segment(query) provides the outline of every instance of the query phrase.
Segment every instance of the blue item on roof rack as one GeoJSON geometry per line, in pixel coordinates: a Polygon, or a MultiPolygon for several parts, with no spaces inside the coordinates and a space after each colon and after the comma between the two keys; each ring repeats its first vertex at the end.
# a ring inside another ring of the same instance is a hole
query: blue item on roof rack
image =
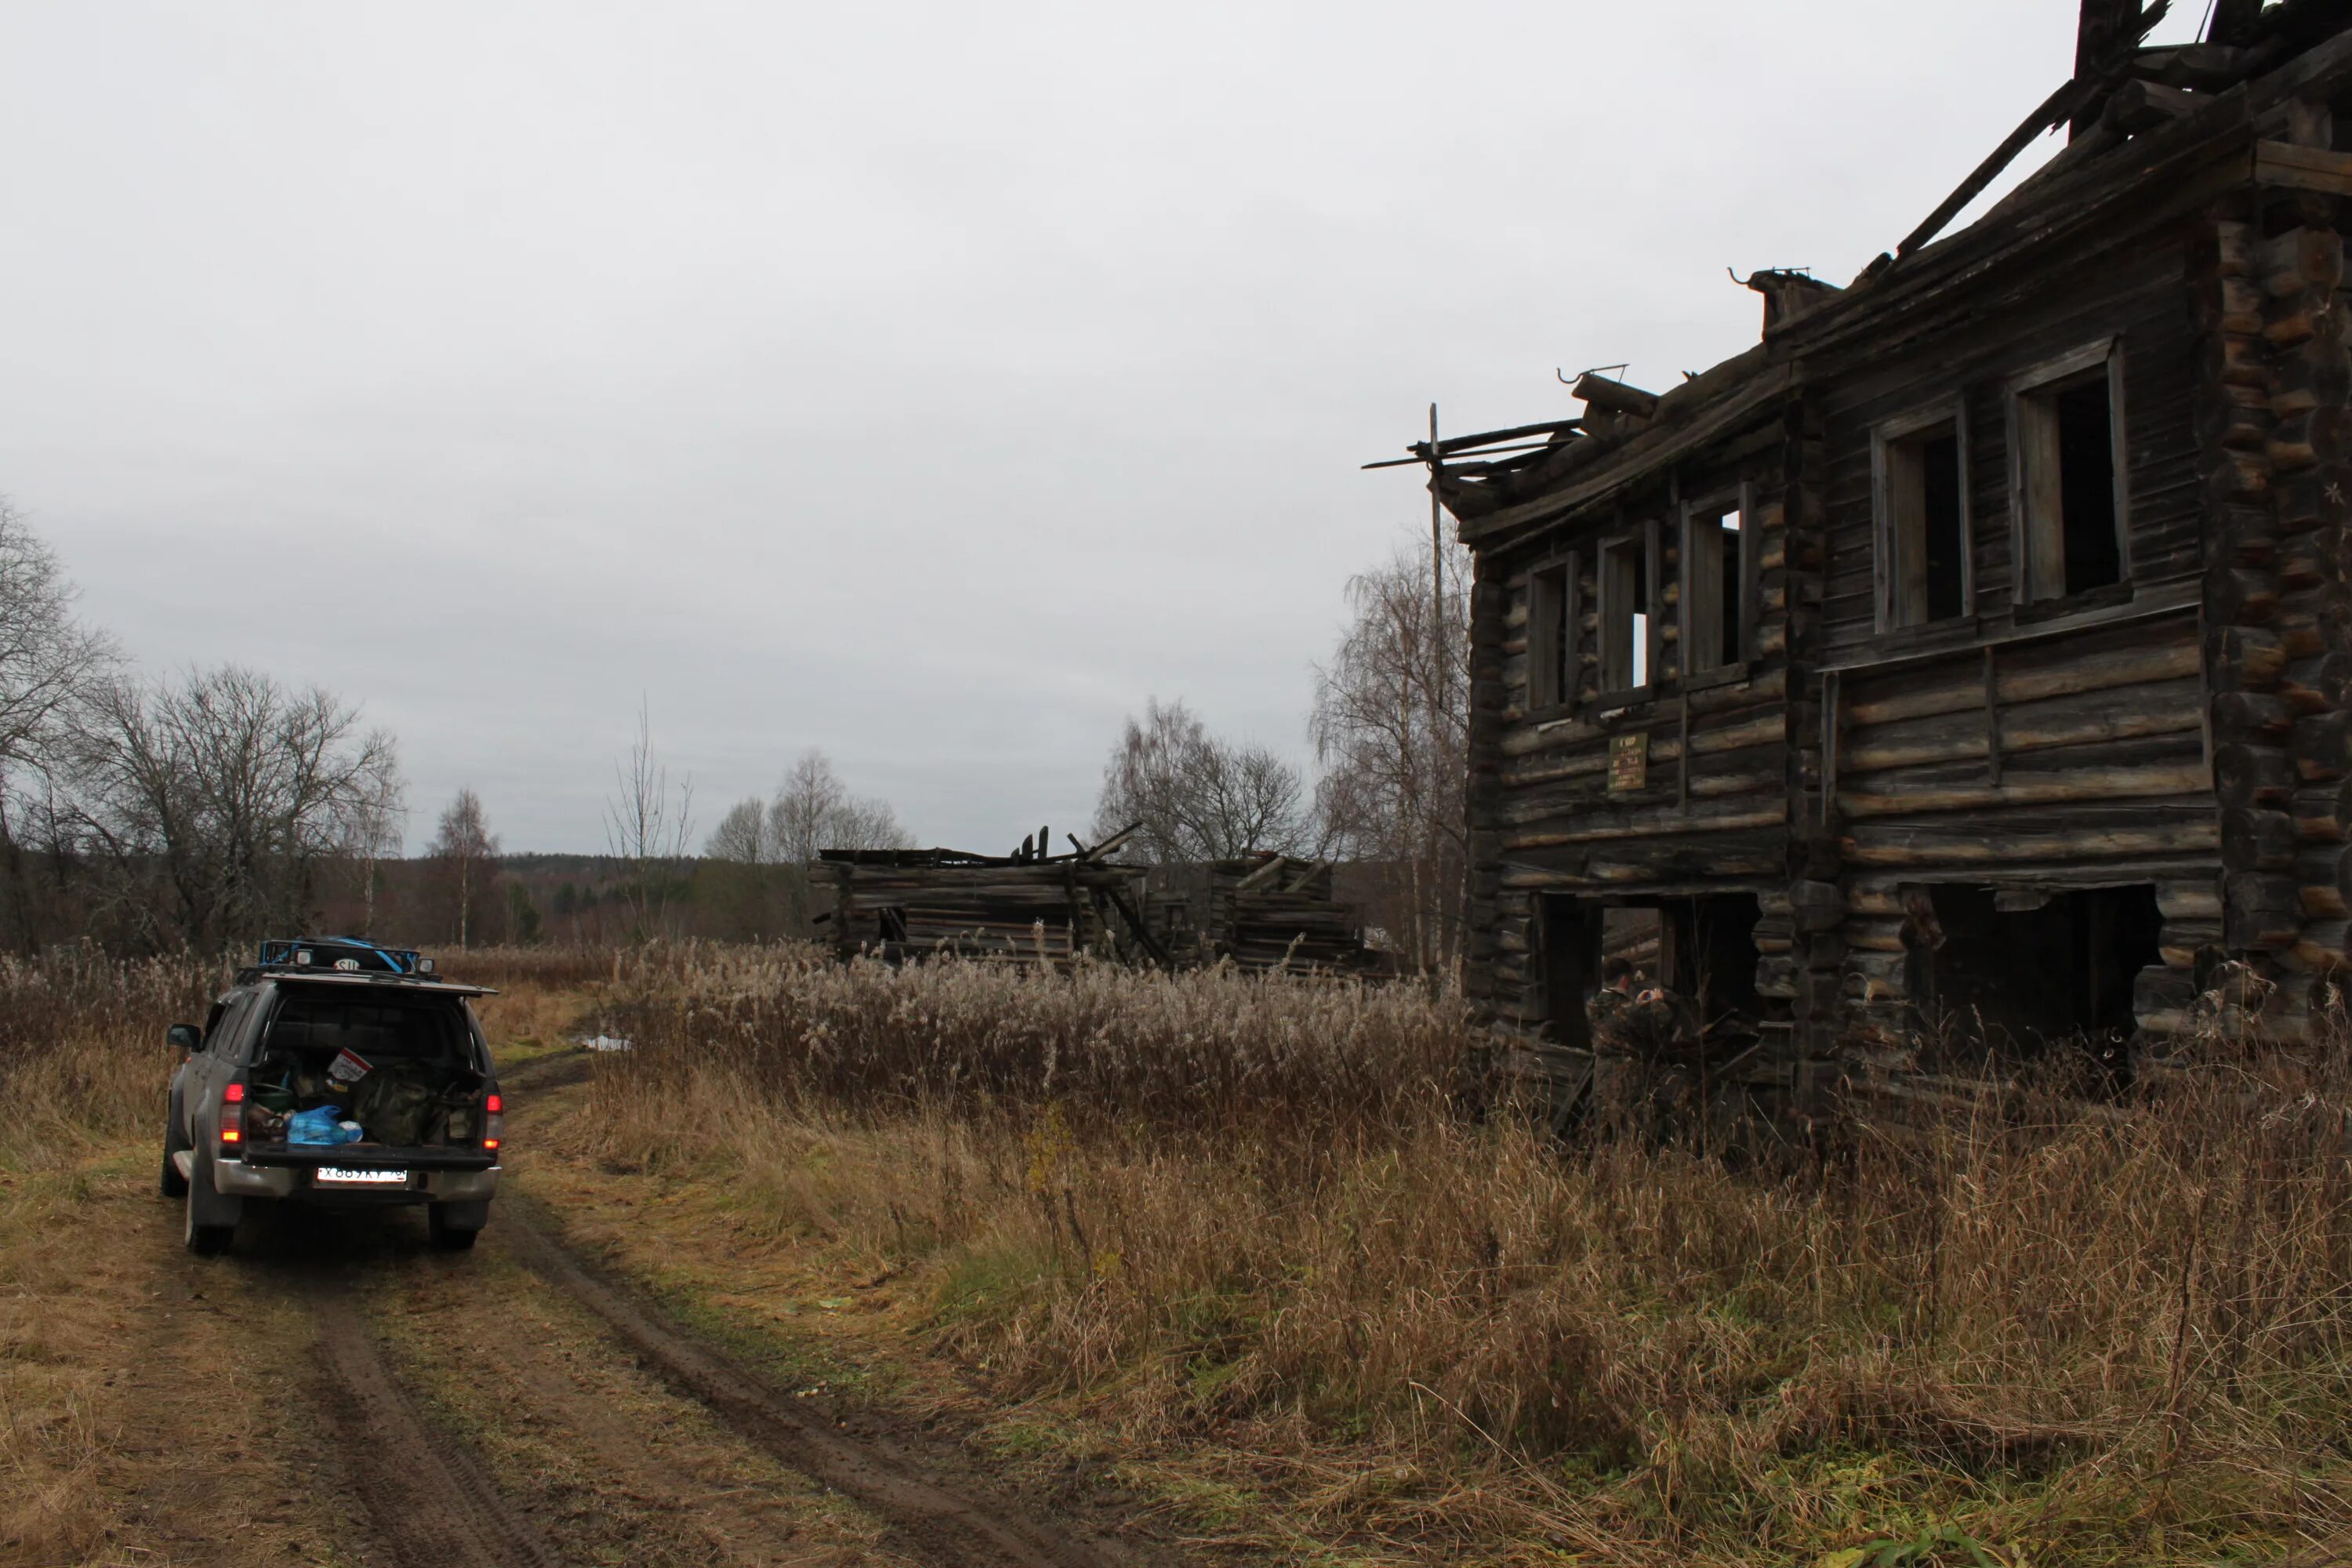
{"type": "Polygon", "coordinates": [[[310,968],[322,970],[368,971],[404,975],[428,975],[435,973],[435,963],[414,950],[385,947],[362,939],[344,937],[323,937],[286,940],[269,940],[260,942],[258,963],[262,968],[310,968]]]}

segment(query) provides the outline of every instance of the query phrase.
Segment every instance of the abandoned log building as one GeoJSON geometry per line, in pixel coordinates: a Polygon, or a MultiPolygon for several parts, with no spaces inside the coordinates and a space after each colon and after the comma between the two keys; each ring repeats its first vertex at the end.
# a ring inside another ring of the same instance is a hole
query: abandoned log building
{"type": "Polygon", "coordinates": [[[1112,858],[1135,829],[1058,856],[1045,848],[1051,836],[1043,829],[1011,855],[992,856],[953,850],[824,850],[809,868],[814,884],[831,895],[816,920],[841,957],[866,952],[895,960],[952,952],[977,962],[1067,964],[1081,954],[1140,965],[1185,969],[1227,963],[1241,970],[1366,973],[1375,966],[1354,909],[1334,895],[1332,866],[1266,853],[1239,859],[1157,867],[1128,864],[1112,858]]]}
{"type": "Polygon", "coordinates": [[[1666,968],[1711,1016],[1743,1015],[1757,1040],[1727,1079],[1801,1097],[1964,1016],[2026,1039],[2074,1032],[2143,1042],[2179,1027],[2226,958],[2269,979],[2260,1027],[2293,1038],[2352,956],[2352,376],[2343,238],[2352,203],[2352,4],[2220,0],[2202,42],[2149,48],[2138,0],[2084,0],[2074,74],[1916,234],[1843,289],[1790,271],[1761,272],[1762,342],[1660,395],[1591,374],[1578,382],[1581,417],[1413,447],[1474,556],[1469,992],[1522,1070],[1572,1072],[1587,1043],[1583,1009],[1612,910],[1657,910],[1666,968]],[[1964,230],[1937,233],[2039,134],[2064,128],[2070,143],[1964,230]]]}

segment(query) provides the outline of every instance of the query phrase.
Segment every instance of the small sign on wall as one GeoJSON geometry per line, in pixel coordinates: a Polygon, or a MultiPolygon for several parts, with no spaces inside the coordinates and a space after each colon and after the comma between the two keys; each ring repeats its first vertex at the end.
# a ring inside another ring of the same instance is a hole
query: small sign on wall
{"type": "Polygon", "coordinates": [[[1611,794],[1634,792],[1646,788],[1649,738],[1646,730],[1613,735],[1611,744],[1608,789],[1611,794]]]}

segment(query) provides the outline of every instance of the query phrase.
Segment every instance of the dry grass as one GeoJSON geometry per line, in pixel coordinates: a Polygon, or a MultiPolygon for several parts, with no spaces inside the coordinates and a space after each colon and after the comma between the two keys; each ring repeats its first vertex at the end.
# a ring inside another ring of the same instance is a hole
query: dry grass
{"type": "MultiPolygon", "coordinates": [[[[1457,1009],[1408,989],[1087,970],[1058,976],[953,963],[909,971],[705,947],[637,956],[472,953],[451,973],[506,990],[488,1008],[505,1055],[575,1032],[587,985],[594,1021],[638,1044],[601,1062],[587,1113],[567,1131],[609,1170],[648,1172],[645,1188],[724,1194],[733,1245],[889,1284],[933,1347],[983,1378],[1047,1438],[1115,1455],[1201,1532],[1290,1555],[1648,1564],[1813,1563],[1882,1538],[1918,1542],[1904,1562],[2124,1564],[2258,1561],[2352,1526],[2352,1094],[2341,1041],[2309,1062],[2218,1060],[2117,1107],[2016,1101],[1850,1142],[1796,1170],[1743,1173],[1681,1149],[1552,1147],[1516,1120],[1474,1123],[1454,1103],[1467,1037],[1457,1009]]],[[[71,1542],[115,1412],[98,1372],[57,1373],[63,1265],[40,1235],[97,1157],[151,1131],[170,1063],[160,1023],[196,1016],[222,974],[209,964],[110,964],[85,956],[0,964],[0,1271],[21,1282],[0,1367],[0,1475],[47,1521],[15,1515],[18,1541],[71,1542]]]]}
{"type": "Polygon", "coordinates": [[[1854,1142],[1828,1160],[1767,1177],[1674,1149],[1552,1147],[1515,1120],[1477,1126],[1456,1115],[1446,1092],[1466,1041],[1456,1012],[1409,991],[1197,976],[1042,975],[955,964],[908,971],[706,952],[632,969],[614,1005],[639,1049],[603,1064],[592,1118],[608,1163],[724,1183],[754,1229],[910,1275],[930,1293],[934,1340],[1015,1394],[1116,1429],[1130,1454],[1190,1457],[1193,1516],[1270,1545],[1340,1542],[1360,1554],[1571,1552],[1615,1563],[1808,1562],[1881,1538],[1921,1539],[1909,1562],[2207,1563],[2233,1551],[2262,1558],[2352,1521],[2352,1176],[2346,1171],[2347,1082],[2335,1068],[2275,1061],[2214,1068],[2124,1108],[2008,1107],[1854,1142]]]}
{"type": "Polygon", "coordinates": [[[182,958],[124,962],[78,950],[65,950],[37,960],[0,957],[0,1101],[11,1109],[0,1130],[0,1169],[88,1150],[95,1141],[133,1131],[161,1131],[165,1088],[178,1058],[164,1042],[163,1028],[173,1021],[199,1022],[226,975],[224,966],[182,958]]]}

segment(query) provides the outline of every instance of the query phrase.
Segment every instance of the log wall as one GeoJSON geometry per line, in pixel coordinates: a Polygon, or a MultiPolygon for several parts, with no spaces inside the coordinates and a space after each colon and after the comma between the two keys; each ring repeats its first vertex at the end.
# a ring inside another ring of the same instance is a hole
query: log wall
{"type": "MultiPolygon", "coordinates": [[[[1474,1005],[1506,1046],[1541,1058],[1556,1033],[1542,969],[1541,897],[1551,893],[1623,902],[1728,890],[1779,899],[1787,884],[1789,792],[1799,749],[1790,725],[1793,640],[1816,585],[1817,541],[1790,521],[1793,449],[1779,408],[1764,409],[1762,420],[1605,509],[1570,518],[1515,551],[1479,553],[1473,598],[1470,931],[1465,980],[1474,1005]],[[1744,498],[1743,526],[1754,561],[1748,658],[1690,679],[1683,668],[1682,499],[1744,498]],[[1603,541],[1655,532],[1650,678],[1645,692],[1622,701],[1601,691],[1597,559],[1603,541]],[[1529,620],[1534,574],[1570,567],[1570,701],[1540,710],[1531,704],[1529,620]],[[1646,780],[1640,788],[1612,788],[1612,756],[1625,736],[1643,746],[1646,780]]],[[[1786,987],[1768,997],[1785,1015],[1786,987]]]]}

